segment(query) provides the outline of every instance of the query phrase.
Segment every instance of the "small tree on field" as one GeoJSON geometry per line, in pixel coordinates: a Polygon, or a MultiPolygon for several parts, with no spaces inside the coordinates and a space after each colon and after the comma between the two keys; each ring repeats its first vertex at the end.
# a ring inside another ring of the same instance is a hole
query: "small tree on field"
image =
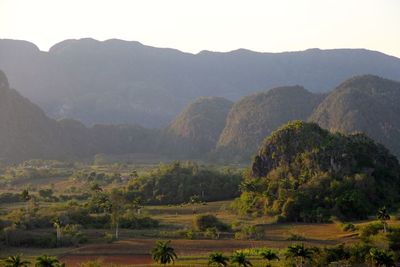
{"type": "Polygon", "coordinates": [[[218,252],[213,252],[215,253],[211,253],[209,256],[208,266],[222,267],[226,267],[228,266],[228,262],[229,258],[223,255],[222,253],[218,252]]]}
{"type": "Polygon", "coordinates": [[[296,263],[296,266],[301,267],[302,267],[305,262],[305,261],[313,259],[312,258],[313,252],[311,249],[304,247],[304,244],[291,244],[287,249],[286,254],[286,258],[291,258],[295,259],[296,263]]]}
{"type": "Polygon", "coordinates": [[[387,231],[387,220],[390,220],[390,216],[385,206],[378,210],[377,217],[382,223],[384,228],[384,233],[388,232],[387,231]]]}
{"type": "Polygon", "coordinates": [[[271,266],[270,262],[274,260],[278,260],[279,261],[280,259],[275,251],[271,249],[263,249],[259,254],[263,259],[267,261],[266,267],[270,267],[271,266]]]}
{"type": "Polygon", "coordinates": [[[233,264],[237,264],[237,266],[242,267],[249,267],[253,266],[252,264],[247,258],[246,254],[242,252],[235,252],[231,257],[231,263],[233,264]]]}
{"type": "Polygon", "coordinates": [[[27,267],[31,264],[29,263],[31,262],[22,260],[21,256],[20,255],[16,255],[14,256],[10,256],[6,258],[2,261],[4,267],[27,267]]]}
{"type": "Polygon", "coordinates": [[[378,267],[392,267],[396,266],[395,263],[395,257],[393,252],[391,252],[381,249],[372,248],[370,251],[369,256],[369,257],[374,265],[378,267]]]}
{"type": "Polygon", "coordinates": [[[65,265],[63,263],[62,265],[56,257],[55,257],[44,255],[37,257],[36,260],[35,267],[60,267],[65,265]]]}
{"type": "Polygon", "coordinates": [[[165,266],[167,264],[174,263],[177,258],[177,256],[174,250],[175,249],[170,246],[171,241],[167,241],[158,241],[156,242],[156,246],[151,252],[153,260],[165,266]]]}

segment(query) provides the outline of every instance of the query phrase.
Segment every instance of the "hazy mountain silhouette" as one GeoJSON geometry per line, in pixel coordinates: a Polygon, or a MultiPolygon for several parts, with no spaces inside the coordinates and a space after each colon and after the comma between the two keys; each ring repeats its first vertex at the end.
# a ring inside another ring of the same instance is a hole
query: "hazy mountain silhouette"
{"type": "Polygon", "coordinates": [[[146,129],[140,126],[130,125],[95,125],[89,128],[82,124],[81,122],[69,119],[65,119],[58,121],[49,118],[39,107],[20,95],[16,90],[10,88],[6,75],[0,70],[0,161],[13,162],[29,159],[37,158],[48,159],[82,159],[86,157],[91,157],[98,153],[117,154],[140,153],[154,153],[158,147],[158,143],[154,141],[159,139],[160,132],[156,130],[146,129]]]}
{"type": "Polygon", "coordinates": [[[86,124],[101,123],[137,123],[147,127],[158,127],[165,126],[189,103],[198,97],[208,95],[223,97],[231,100],[235,100],[264,88],[268,88],[290,84],[300,84],[314,92],[325,92],[351,76],[369,73],[392,79],[400,78],[400,59],[377,52],[360,49],[345,49],[325,50],[313,49],[297,52],[273,53],[260,53],[241,49],[225,53],[204,51],[197,54],[184,53],[174,49],[158,48],[143,45],[137,42],[131,42],[113,39],[102,42],[91,39],[65,40],[53,46],[49,52],[43,52],[30,42],[10,40],[0,40],[0,68],[6,72],[12,84],[22,94],[43,108],[48,115],[55,118],[72,118],[80,120],[86,124]]]}

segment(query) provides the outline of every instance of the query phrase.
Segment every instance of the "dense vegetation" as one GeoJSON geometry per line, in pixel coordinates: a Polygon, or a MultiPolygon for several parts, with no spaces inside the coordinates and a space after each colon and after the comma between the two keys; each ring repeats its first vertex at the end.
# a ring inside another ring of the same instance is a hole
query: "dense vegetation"
{"type": "Polygon", "coordinates": [[[346,135],[331,133],[320,128],[317,124],[294,121],[280,128],[265,140],[253,162],[251,171],[242,185],[242,194],[236,205],[241,212],[250,213],[279,215],[281,220],[311,222],[320,222],[329,220],[332,215],[345,219],[362,219],[372,214],[380,207],[385,205],[390,208],[394,208],[399,203],[400,171],[398,160],[381,145],[362,134],[346,135]]]}
{"type": "Polygon", "coordinates": [[[256,152],[257,148],[263,139],[270,134],[280,126],[291,120],[304,120],[308,118],[314,109],[322,99],[323,95],[314,94],[299,86],[293,86],[291,87],[281,87],[272,89],[266,92],[257,93],[243,98],[234,105],[227,118],[226,125],[219,139],[217,147],[218,156],[226,159],[240,161],[249,161],[252,155],[256,152]]]}
{"type": "Polygon", "coordinates": [[[189,202],[204,201],[212,201],[235,198],[239,193],[239,186],[241,179],[241,174],[237,172],[228,169],[221,171],[210,169],[191,162],[184,164],[177,162],[167,165],[161,164],[158,168],[145,175],[132,180],[128,188],[130,193],[140,198],[144,203],[163,204],[173,204],[189,202]]]}
{"type": "Polygon", "coordinates": [[[313,114],[310,119],[318,124],[322,127],[332,131],[339,131],[344,133],[363,132],[375,140],[383,144],[394,154],[399,157],[400,151],[400,83],[371,75],[365,75],[352,78],[344,82],[329,95],[319,106],[313,114]]]}

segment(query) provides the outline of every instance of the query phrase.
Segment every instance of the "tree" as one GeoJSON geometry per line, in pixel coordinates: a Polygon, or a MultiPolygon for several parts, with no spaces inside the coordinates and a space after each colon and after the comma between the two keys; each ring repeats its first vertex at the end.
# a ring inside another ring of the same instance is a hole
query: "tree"
{"type": "Polygon", "coordinates": [[[52,198],[53,196],[53,190],[49,188],[47,189],[40,189],[38,193],[39,193],[40,196],[44,199],[48,199],[48,200],[52,198]]]}
{"type": "Polygon", "coordinates": [[[59,267],[63,264],[60,264],[59,260],[55,257],[44,255],[37,257],[36,260],[35,267],[59,267]]]}
{"type": "Polygon", "coordinates": [[[231,262],[232,264],[236,264],[240,267],[248,267],[253,266],[249,260],[247,260],[246,255],[245,253],[241,252],[235,252],[231,257],[231,262]]]}
{"type": "Polygon", "coordinates": [[[291,258],[295,259],[296,263],[296,266],[302,267],[305,261],[307,260],[311,260],[313,253],[313,251],[312,250],[305,247],[304,248],[304,244],[291,244],[287,249],[286,254],[286,258],[291,258]]]}
{"type": "Polygon", "coordinates": [[[266,266],[269,267],[271,266],[270,262],[274,260],[278,260],[279,261],[280,259],[275,251],[271,249],[263,249],[259,254],[263,259],[267,261],[267,262],[266,266]]]}
{"type": "Polygon", "coordinates": [[[62,235],[61,230],[62,224],[60,219],[58,218],[57,218],[53,221],[53,225],[56,230],[56,234],[57,246],[59,246],[61,242],[61,233],[62,235]]]}
{"type": "Polygon", "coordinates": [[[177,256],[174,250],[175,249],[170,246],[171,241],[167,241],[157,241],[156,243],[156,247],[151,251],[153,260],[165,266],[167,264],[174,263],[177,258],[177,256]]]}
{"type": "Polygon", "coordinates": [[[382,223],[384,228],[384,233],[388,232],[387,231],[387,220],[390,220],[390,216],[385,206],[378,210],[377,217],[382,223]]]}
{"type": "Polygon", "coordinates": [[[208,266],[224,267],[228,266],[228,262],[229,258],[223,255],[222,253],[218,252],[213,252],[215,253],[211,253],[209,256],[208,266]]]}
{"type": "Polygon", "coordinates": [[[372,262],[378,267],[391,267],[396,266],[393,252],[391,252],[381,249],[372,248],[370,251],[369,256],[372,262]]]}
{"type": "Polygon", "coordinates": [[[111,192],[110,198],[111,206],[111,216],[112,224],[115,228],[115,239],[119,240],[119,222],[120,218],[123,213],[124,209],[124,205],[126,200],[124,196],[122,191],[115,189],[111,192]]]}
{"type": "Polygon", "coordinates": [[[98,193],[103,191],[99,184],[97,183],[93,183],[90,189],[90,190],[95,193],[98,193]]]}
{"type": "Polygon", "coordinates": [[[29,189],[24,189],[21,194],[21,199],[26,203],[25,210],[27,213],[29,209],[28,207],[29,199],[30,201],[32,197],[31,196],[28,190],[29,189]]]}
{"type": "Polygon", "coordinates": [[[30,194],[28,190],[29,189],[24,189],[21,194],[21,199],[26,202],[30,200],[31,198],[30,194]]]}
{"type": "Polygon", "coordinates": [[[30,263],[31,262],[22,260],[21,256],[20,255],[16,255],[14,256],[10,256],[5,259],[2,261],[4,266],[5,267],[26,267],[30,265],[30,263]]]}

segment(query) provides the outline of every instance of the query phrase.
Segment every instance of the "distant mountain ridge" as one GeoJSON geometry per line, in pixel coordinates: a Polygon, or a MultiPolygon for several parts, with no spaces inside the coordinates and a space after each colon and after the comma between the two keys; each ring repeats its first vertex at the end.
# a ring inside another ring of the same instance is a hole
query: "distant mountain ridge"
{"type": "Polygon", "coordinates": [[[9,162],[16,162],[35,158],[48,159],[61,159],[66,160],[92,158],[93,155],[100,153],[116,154],[141,153],[155,153],[158,144],[153,141],[158,139],[159,131],[144,128],[140,126],[130,125],[95,125],[89,128],[78,121],[67,119],[57,121],[46,116],[45,114],[39,107],[20,95],[16,90],[10,88],[6,75],[0,70],[0,161],[9,162]]]}
{"type": "Polygon", "coordinates": [[[363,132],[376,141],[384,145],[400,159],[400,119],[400,83],[372,75],[357,76],[343,82],[329,94],[320,94],[312,93],[300,86],[279,87],[245,97],[235,103],[220,97],[202,97],[189,104],[165,129],[150,129],[138,125],[120,124],[97,124],[89,128],[80,122],[72,119],[64,119],[57,121],[48,117],[39,107],[20,95],[16,90],[10,88],[7,78],[0,70],[0,161],[15,162],[34,158],[53,159],[90,159],[96,154],[122,155],[127,154],[144,154],[166,156],[171,159],[200,159],[224,162],[248,162],[256,152],[256,148],[265,136],[291,120],[314,121],[322,127],[334,132],[351,133],[363,132]]]}
{"type": "Polygon", "coordinates": [[[370,73],[391,79],[400,78],[400,59],[377,52],[360,49],[346,49],[328,50],[310,49],[305,51],[277,53],[260,53],[242,49],[224,53],[204,51],[197,54],[184,53],[174,49],[158,48],[143,45],[138,42],[131,42],[113,39],[102,42],[88,38],[77,40],[67,40],[54,45],[49,52],[40,51],[35,45],[24,41],[0,40],[0,68],[6,72],[12,85],[23,95],[42,107],[49,116],[55,118],[73,118],[90,125],[97,123],[116,124],[139,124],[145,127],[161,128],[167,125],[184,107],[195,99],[202,96],[212,96],[223,97],[234,101],[264,88],[271,88],[291,84],[299,84],[313,92],[325,92],[349,77],[370,73]]]}

